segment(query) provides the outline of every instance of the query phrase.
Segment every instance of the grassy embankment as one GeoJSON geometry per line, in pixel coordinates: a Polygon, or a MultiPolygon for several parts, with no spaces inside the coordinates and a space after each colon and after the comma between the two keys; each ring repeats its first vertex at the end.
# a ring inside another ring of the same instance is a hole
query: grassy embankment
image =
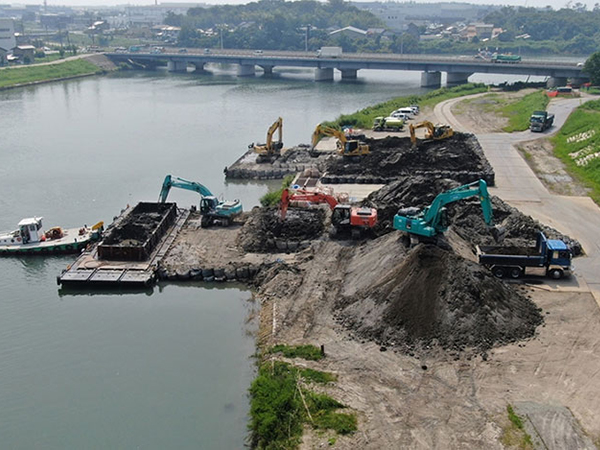
{"type": "Polygon", "coordinates": [[[449,99],[483,92],[487,92],[488,88],[485,84],[479,83],[470,83],[450,88],[443,88],[435,90],[423,95],[419,95],[394,98],[388,101],[365,108],[352,114],[342,115],[332,122],[324,122],[323,125],[338,127],[348,126],[358,128],[370,129],[372,127],[374,118],[380,116],[387,116],[396,109],[414,104],[418,104],[422,108],[433,106],[438,103],[449,99]]]}
{"type": "Polygon", "coordinates": [[[554,153],[565,165],[568,171],[585,185],[591,189],[590,196],[596,203],[600,205],[600,100],[594,100],[583,104],[574,111],[558,133],[550,140],[554,145],[554,153]]]}
{"type": "MultiPolygon", "coordinates": [[[[309,389],[311,384],[323,385],[337,381],[336,375],[307,368],[301,368],[278,360],[266,360],[259,366],[259,372],[250,389],[251,403],[250,412],[251,420],[249,426],[252,436],[252,447],[262,449],[295,449],[300,442],[304,425],[306,424],[318,430],[332,430],[342,435],[354,432],[358,428],[355,414],[340,413],[336,411],[347,407],[326,394],[320,394],[309,389]]],[[[317,360],[323,358],[319,349],[313,346],[301,346],[293,347],[280,345],[268,350],[267,354],[280,353],[288,357],[306,357],[311,360],[317,360]]],[[[336,435],[330,435],[329,444],[335,443],[336,435]]]]}
{"type": "Polygon", "coordinates": [[[23,66],[16,68],[9,68],[0,70],[0,89],[20,85],[38,82],[56,80],[80,76],[102,73],[102,70],[90,62],[83,59],[75,59],[77,60],[66,61],[62,63],[35,66],[23,66]]]}
{"type": "MultiPolygon", "coordinates": [[[[545,110],[549,102],[549,100],[543,89],[523,96],[508,98],[497,93],[491,93],[480,98],[466,100],[460,103],[468,104],[477,101],[482,113],[499,115],[507,118],[509,122],[507,126],[503,127],[503,131],[508,132],[521,131],[526,130],[529,126],[529,119],[533,111],[540,110],[545,110]]],[[[459,111],[461,107],[459,103],[458,107],[459,111]]]]}

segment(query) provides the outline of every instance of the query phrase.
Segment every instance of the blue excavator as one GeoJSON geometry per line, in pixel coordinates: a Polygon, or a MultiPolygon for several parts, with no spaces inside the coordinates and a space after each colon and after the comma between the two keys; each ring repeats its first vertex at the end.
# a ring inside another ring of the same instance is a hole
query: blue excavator
{"type": "Polygon", "coordinates": [[[430,205],[421,210],[415,207],[401,208],[394,217],[393,224],[394,229],[407,232],[411,238],[411,243],[422,242],[436,242],[438,236],[444,233],[449,226],[445,205],[474,196],[478,196],[480,201],[484,219],[492,235],[497,242],[502,240],[504,232],[500,227],[494,227],[492,205],[485,180],[481,179],[475,182],[446,191],[438,195],[430,205]]]}
{"type": "Polygon", "coordinates": [[[243,208],[240,200],[228,201],[223,201],[214,196],[209,189],[199,183],[168,175],[164,179],[158,202],[164,204],[172,187],[194,191],[200,194],[201,198],[200,204],[201,222],[201,227],[208,227],[214,224],[228,226],[232,224],[234,219],[242,213],[243,208]]]}

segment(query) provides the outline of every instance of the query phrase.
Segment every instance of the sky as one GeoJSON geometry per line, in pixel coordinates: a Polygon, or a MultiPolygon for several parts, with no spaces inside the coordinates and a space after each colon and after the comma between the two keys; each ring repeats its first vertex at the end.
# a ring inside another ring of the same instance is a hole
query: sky
{"type": "MultiPolygon", "coordinates": [[[[495,4],[517,6],[543,7],[550,5],[555,9],[559,9],[566,6],[569,0],[500,0],[496,1],[490,0],[472,0],[459,3],[469,3],[481,5],[491,4],[495,4]]],[[[77,6],[108,6],[128,4],[133,5],[153,5],[155,0],[130,0],[126,1],[122,0],[47,0],[48,4],[56,5],[77,6]]],[[[250,2],[247,0],[207,0],[199,1],[171,0],[164,3],[203,3],[212,5],[221,4],[243,4],[250,2]]],[[[43,0],[21,0],[12,2],[6,0],[2,3],[25,4],[43,4],[43,0]]],[[[586,4],[590,10],[596,2],[600,2],[600,0],[572,0],[572,4],[578,2],[586,4]]],[[[430,3],[440,1],[438,0],[420,0],[416,3],[430,3]]],[[[371,1],[369,0],[360,0],[363,1],[371,1]]],[[[159,4],[163,2],[159,0],[159,4]]]]}

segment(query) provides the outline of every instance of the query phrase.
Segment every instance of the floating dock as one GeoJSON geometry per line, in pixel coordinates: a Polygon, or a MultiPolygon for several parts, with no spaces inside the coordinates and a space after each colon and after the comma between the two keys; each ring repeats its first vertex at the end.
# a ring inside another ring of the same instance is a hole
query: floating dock
{"type": "Polygon", "coordinates": [[[102,241],[89,250],[81,254],[78,259],[57,277],[57,283],[64,287],[74,286],[103,287],[143,287],[152,286],[157,278],[156,272],[160,262],[164,257],[179,231],[183,226],[189,215],[189,210],[178,209],[174,203],[140,203],[134,207],[126,209],[108,228],[102,241]]]}

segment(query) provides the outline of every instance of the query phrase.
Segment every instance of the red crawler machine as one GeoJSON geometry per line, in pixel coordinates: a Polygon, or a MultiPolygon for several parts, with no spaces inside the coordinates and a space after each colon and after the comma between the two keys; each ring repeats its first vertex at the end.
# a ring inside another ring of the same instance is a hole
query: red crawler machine
{"type": "Polygon", "coordinates": [[[377,210],[373,208],[363,207],[357,207],[344,204],[339,204],[336,198],[330,195],[320,192],[311,192],[303,190],[299,190],[292,193],[287,189],[283,189],[281,200],[281,217],[284,221],[290,202],[305,202],[318,204],[327,203],[332,211],[331,221],[333,228],[331,235],[333,236],[343,233],[350,233],[353,238],[359,238],[364,232],[373,228],[377,223],[377,210]]]}

